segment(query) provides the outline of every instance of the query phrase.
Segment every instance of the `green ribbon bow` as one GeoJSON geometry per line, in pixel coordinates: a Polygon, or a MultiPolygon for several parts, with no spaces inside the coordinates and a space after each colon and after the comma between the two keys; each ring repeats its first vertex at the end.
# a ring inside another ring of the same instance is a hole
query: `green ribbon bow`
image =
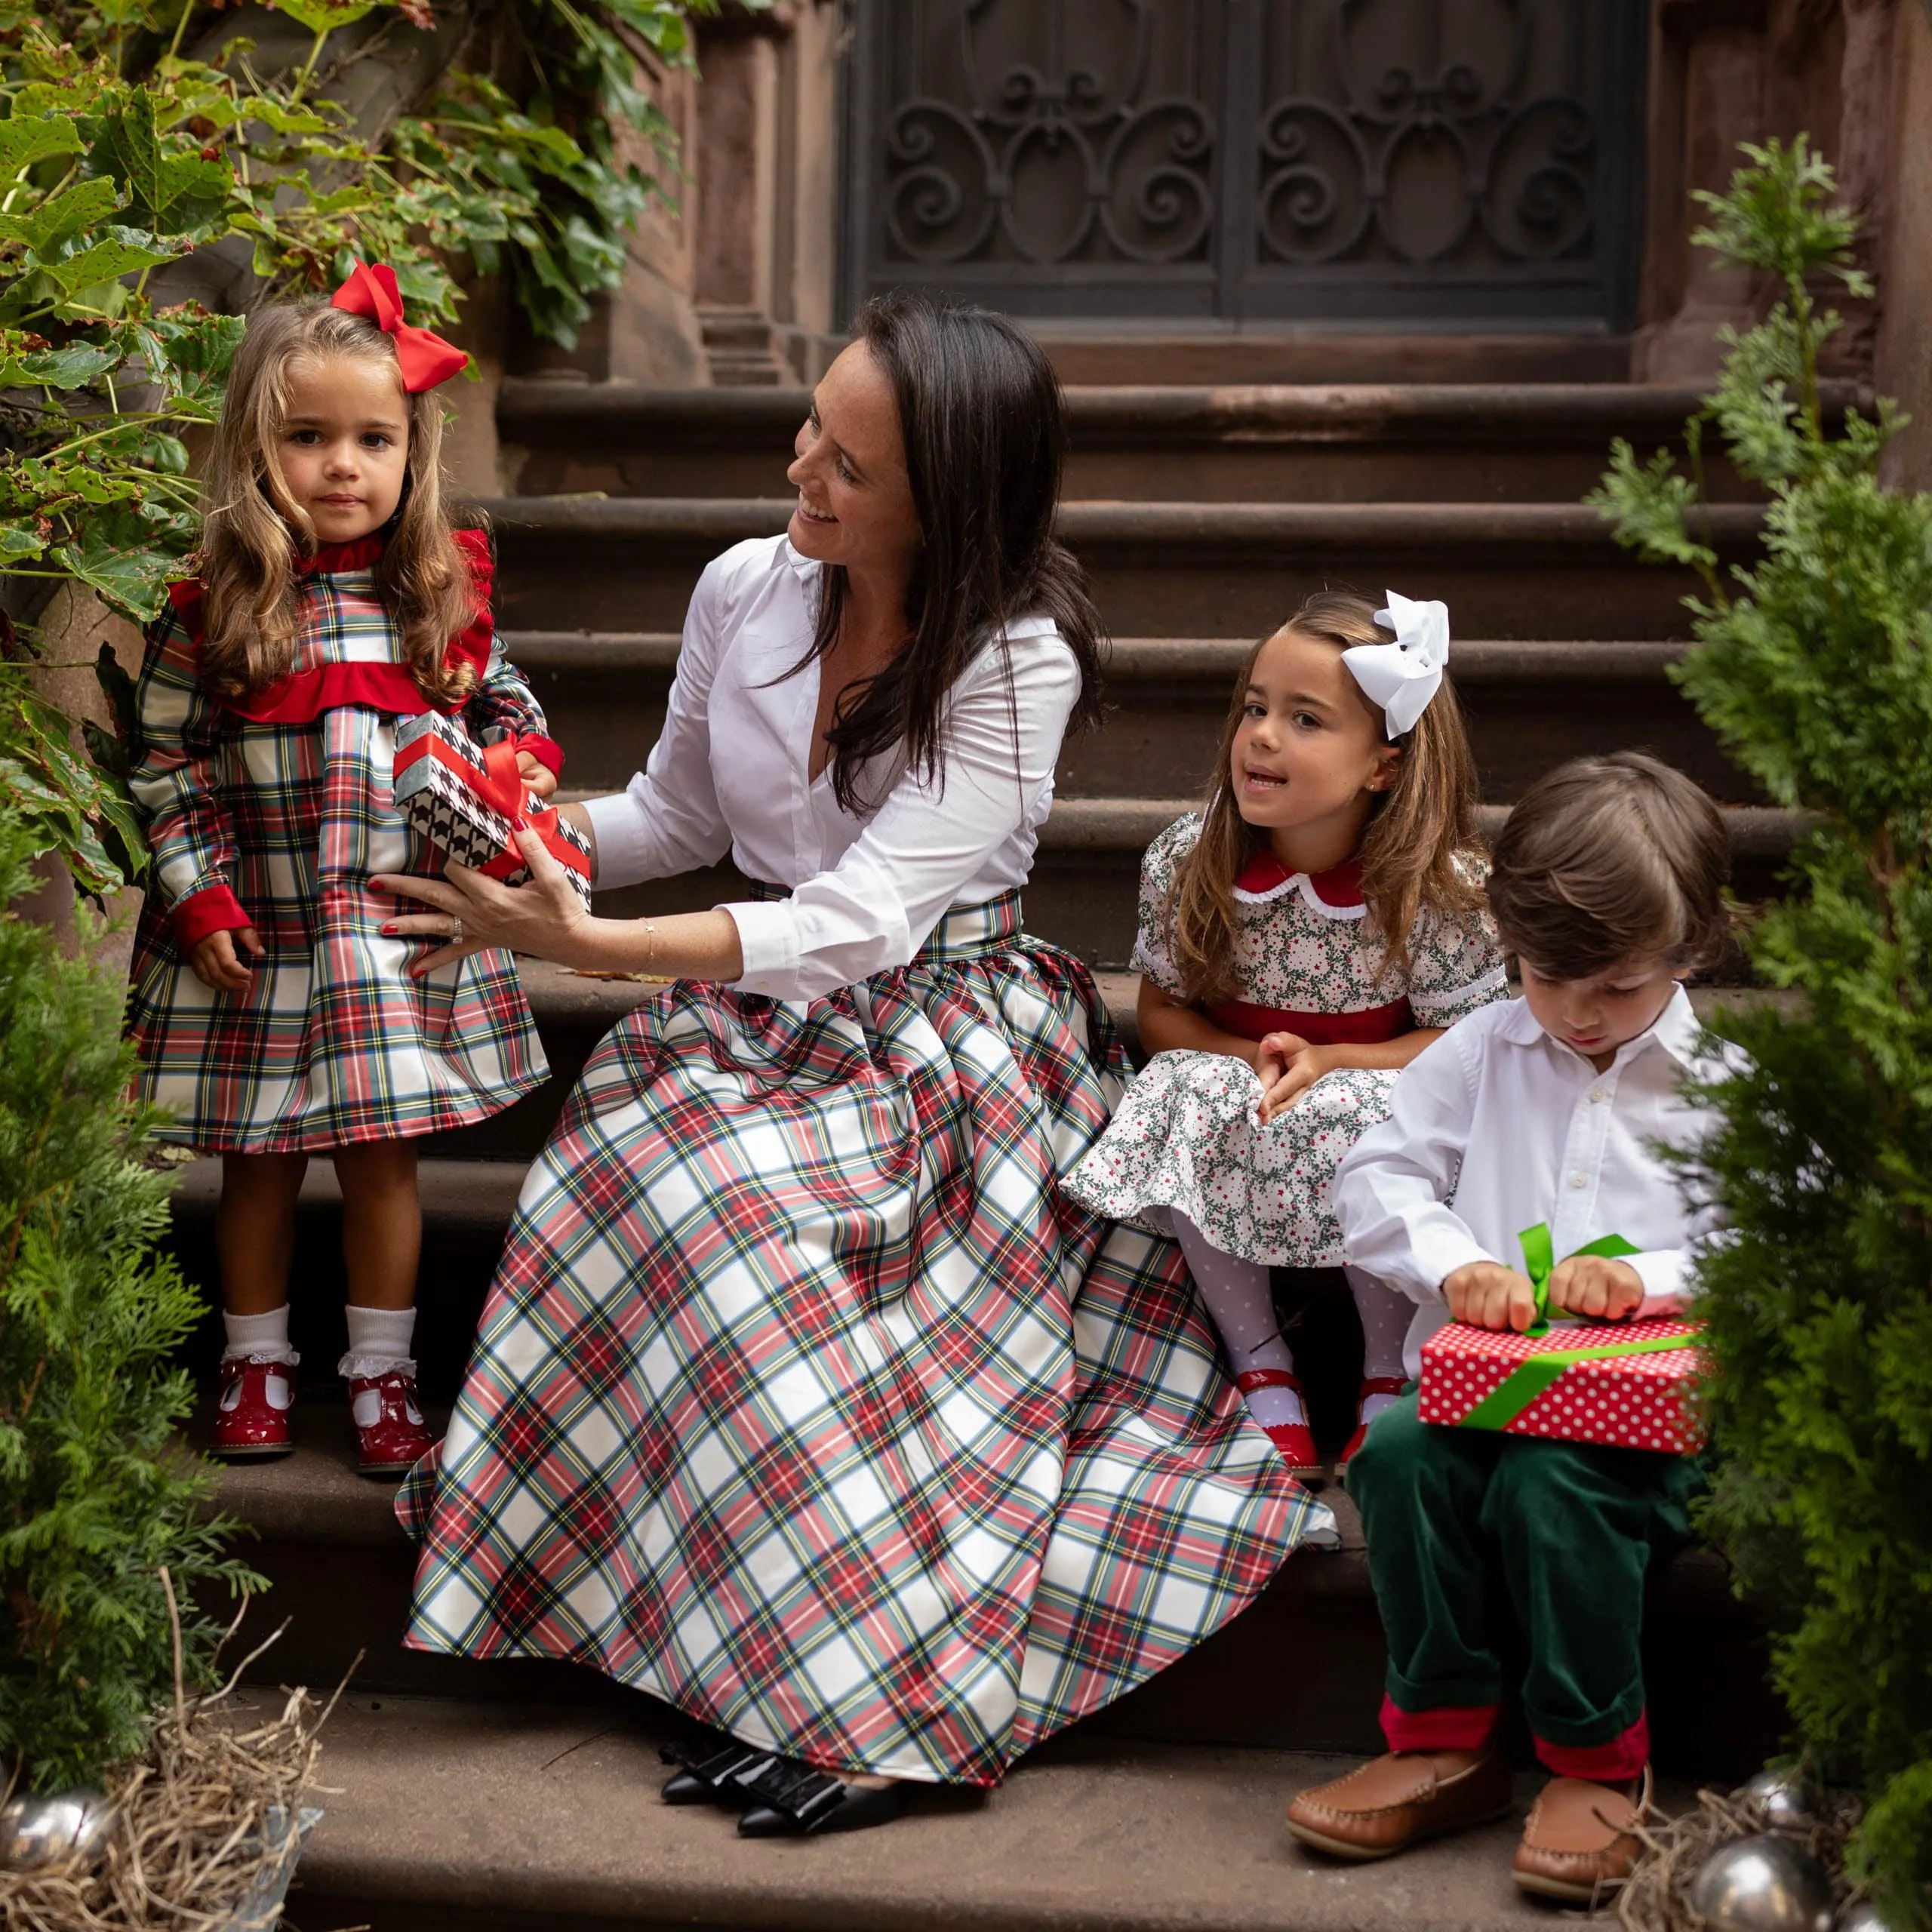
{"type": "MultiPolygon", "coordinates": [[[[1456,1426],[1497,1431],[1504,1429],[1574,1365],[1582,1362],[1681,1349],[1689,1345],[1684,1337],[1655,1337],[1540,1353],[1523,1361],[1461,1419],[1456,1426]]],[[[1519,1234],[1527,1273],[1535,1289],[1537,1318],[1526,1334],[1533,1339],[1548,1333],[1550,1325],[1546,1315],[1549,1278],[1555,1265],[1552,1238],[1547,1223],[1540,1223],[1519,1234]]],[[[1618,1235],[1610,1235],[1577,1250],[1576,1254],[1619,1258],[1641,1251],[1618,1235]]]]}

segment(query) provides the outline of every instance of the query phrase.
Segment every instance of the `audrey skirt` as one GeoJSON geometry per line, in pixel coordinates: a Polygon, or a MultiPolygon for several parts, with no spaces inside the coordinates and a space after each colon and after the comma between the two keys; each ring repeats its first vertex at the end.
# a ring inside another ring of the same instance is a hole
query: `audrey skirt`
{"type": "Polygon", "coordinates": [[[1291,1478],[1230,1387],[1174,1246],[1077,1208],[1060,1183],[1104,1127],[1128,1068],[1089,974],[1076,960],[1020,933],[1018,894],[950,914],[912,965],[811,1001],[786,1002],[682,983],[640,1007],[602,1043],[525,1187],[448,1437],[405,1483],[397,1512],[421,1544],[408,1643],[420,1649],[481,1657],[536,1655],[581,1660],[737,1737],[830,1770],[989,1785],[1030,1746],[1171,1663],[1251,1600],[1319,1509],[1291,1478]]]}

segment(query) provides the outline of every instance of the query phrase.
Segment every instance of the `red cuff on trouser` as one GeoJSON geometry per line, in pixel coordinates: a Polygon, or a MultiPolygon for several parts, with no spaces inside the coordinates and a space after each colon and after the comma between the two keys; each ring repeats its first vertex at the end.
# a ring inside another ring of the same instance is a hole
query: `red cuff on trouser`
{"type": "Polygon", "coordinates": [[[1403,1712],[1385,1694],[1380,1714],[1381,1727],[1391,1751],[1481,1750],[1487,1746],[1496,1727],[1499,1706],[1440,1707],[1419,1712],[1403,1712]]]}
{"type": "Polygon", "coordinates": [[[181,900],[171,909],[170,917],[176,940],[184,950],[190,949],[215,931],[248,929],[254,923],[231,889],[224,884],[207,887],[181,900]]]}
{"type": "Polygon", "coordinates": [[[1534,1740],[1537,1754],[1541,1762],[1556,1775],[1606,1784],[1623,1783],[1640,1777],[1650,1758],[1650,1744],[1646,1712],[1619,1737],[1599,1745],[1582,1747],[1558,1746],[1539,1737],[1534,1740]]]}

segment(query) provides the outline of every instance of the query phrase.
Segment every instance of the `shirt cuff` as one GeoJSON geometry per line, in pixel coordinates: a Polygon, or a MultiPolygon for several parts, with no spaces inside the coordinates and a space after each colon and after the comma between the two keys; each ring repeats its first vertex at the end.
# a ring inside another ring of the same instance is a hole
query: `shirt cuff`
{"type": "Polygon", "coordinates": [[[1691,1297],[1685,1281],[1687,1251],[1678,1249],[1649,1251],[1620,1257],[1637,1272],[1643,1284],[1644,1298],[1631,1318],[1645,1319],[1677,1314],[1687,1306],[1691,1297]]]}
{"type": "Polygon", "coordinates": [[[743,962],[741,974],[736,984],[744,990],[758,992],[758,983],[788,979],[797,972],[800,955],[796,915],[790,904],[777,901],[730,903],[715,908],[728,914],[738,929],[743,962]]]}
{"type": "Polygon", "coordinates": [[[216,931],[243,930],[254,923],[228,884],[216,882],[195,891],[179,900],[171,910],[170,917],[177,943],[184,949],[190,949],[216,931]]]}
{"type": "Polygon", "coordinates": [[[641,808],[629,792],[598,795],[581,801],[593,832],[596,884],[600,888],[635,883],[648,876],[651,844],[648,825],[641,808]]]}

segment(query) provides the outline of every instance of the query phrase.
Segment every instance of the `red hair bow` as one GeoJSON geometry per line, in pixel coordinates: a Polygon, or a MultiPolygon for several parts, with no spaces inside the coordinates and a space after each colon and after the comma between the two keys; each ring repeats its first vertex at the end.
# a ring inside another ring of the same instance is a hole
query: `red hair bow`
{"type": "Polygon", "coordinates": [[[406,325],[395,273],[388,265],[357,263],[331,299],[331,306],[370,320],[395,341],[405,392],[412,394],[429,389],[460,373],[469,365],[469,355],[431,331],[406,325]]]}

